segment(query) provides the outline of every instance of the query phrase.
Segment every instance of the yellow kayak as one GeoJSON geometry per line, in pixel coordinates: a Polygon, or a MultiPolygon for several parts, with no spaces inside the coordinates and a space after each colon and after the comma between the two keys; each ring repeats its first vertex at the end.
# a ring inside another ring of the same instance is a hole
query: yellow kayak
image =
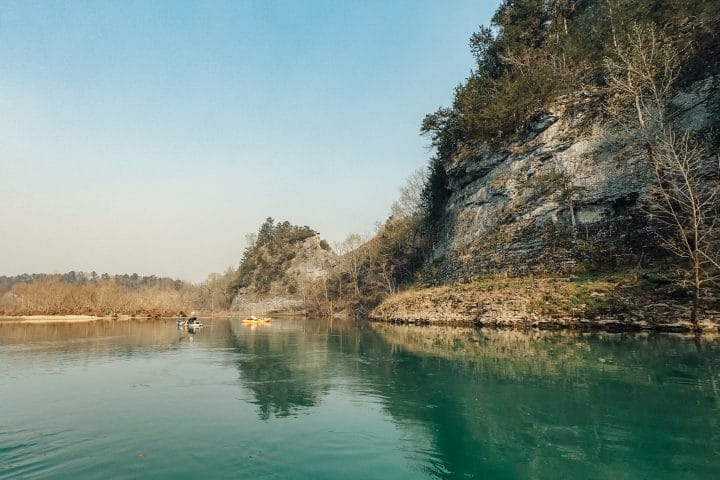
{"type": "Polygon", "coordinates": [[[241,322],[244,325],[250,325],[250,326],[262,324],[268,324],[271,322],[271,318],[263,318],[255,319],[249,318],[251,319],[246,319],[241,322]]]}

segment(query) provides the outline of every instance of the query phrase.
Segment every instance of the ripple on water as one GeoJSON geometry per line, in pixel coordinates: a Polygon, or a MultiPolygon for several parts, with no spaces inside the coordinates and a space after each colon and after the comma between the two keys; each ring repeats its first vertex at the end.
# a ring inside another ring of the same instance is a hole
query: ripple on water
{"type": "Polygon", "coordinates": [[[57,431],[37,434],[29,430],[14,430],[0,433],[0,464],[0,479],[8,479],[23,478],[27,479],[40,478],[51,478],[54,471],[68,472],[72,462],[70,453],[77,443],[71,440],[67,435],[68,431],[57,431]]]}

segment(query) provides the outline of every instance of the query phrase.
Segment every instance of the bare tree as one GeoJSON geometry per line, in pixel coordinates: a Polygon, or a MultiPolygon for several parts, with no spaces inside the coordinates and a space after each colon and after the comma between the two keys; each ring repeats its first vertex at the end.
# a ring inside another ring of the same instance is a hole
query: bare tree
{"type": "Polygon", "coordinates": [[[605,59],[608,82],[612,90],[613,98],[610,106],[617,107],[614,112],[622,116],[627,104],[632,104],[638,130],[642,135],[651,156],[653,145],[657,138],[668,125],[666,110],[667,100],[680,71],[682,49],[675,47],[665,35],[657,31],[655,27],[635,25],[631,32],[627,36],[624,42],[618,41],[615,47],[615,57],[605,59]]]}
{"type": "Polygon", "coordinates": [[[353,233],[347,236],[344,241],[336,246],[336,250],[340,257],[340,265],[343,271],[347,274],[351,281],[356,299],[361,298],[361,293],[359,284],[361,272],[368,256],[366,249],[362,247],[366,241],[361,235],[353,233]]]}
{"type": "Polygon", "coordinates": [[[697,313],[704,285],[717,279],[717,273],[720,269],[720,253],[717,227],[719,182],[717,165],[713,164],[703,150],[693,142],[688,131],[680,135],[669,129],[655,144],[654,167],[657,181],[653,189],[653,201],[650,207],[650,213],[662,223],[670,228],[671,234],[665,235],[662,240],[666,248],[678,256],[689,260],[691,267],[688,273],[693,290],[693,300],[690,320],[694,327],[698,328],[697,313]]]}
{"type": "Polygon", "coordinates": [[[631,105],[634,112],[635,122],[625,122],[640,133],[655,179],[646,210],[665,227],[661,240],[667,249],[678,256],[689,260],[690,267],[684,272],[693,287],[693,299],[690,320],[695,330],[699,330],[698,311],[704,284],[714,280],[719,269],[720,244],[716,227],[720,204],[718,200],[718,167],[702,149],[690,131],[678,129],[667,112],[668,100],[680,71],[682,49],[673,45],[670,39],[652,27],[635,26],[624,42],[617,40],[615,57],[606,60],[608,79],[613,95],[613,105],[621,109],[625,105],[631,105]]]}
{"type": "Polygon", "coordinates": [[[422,208],[422,193],[424,186],[426,177],[426,173],[424,169],[418,169],[411,174],[406,180],[404,185],[400,189],[400,194],[398,199],[392,204],[391,211],[392,217],[398,219],[410,217],[419,214],[422,208]]]}

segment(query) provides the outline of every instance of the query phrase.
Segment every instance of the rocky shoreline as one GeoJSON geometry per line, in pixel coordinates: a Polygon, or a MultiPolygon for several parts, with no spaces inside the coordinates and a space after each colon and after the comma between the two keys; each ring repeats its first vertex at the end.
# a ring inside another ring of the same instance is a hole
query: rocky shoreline
{"type": "MultiPolygon", "coordinates": [[[[625,332],[655,331],[666,332],[691,332],[694,326],[689,322],[690,308],[689,302],[674,298],[661,288],[652,289],[647,285],[626,285],[622,281],[605,279],[585,280],[529,277],[525,278],[487,278],[469,283],[419,289],[399,293],[388,298],[370,313],[369,321],[399,324],[511,329],[567,330],[625,332]]],[[[720,311],[706,307],[701,313],[699,325],[704,333],[720,333],[720,311]]]]}
{"type": "Polygon", "coordinates": [[[295,314],[302,314],[306,312],[304,302],[300,299],[281,296],[274,296],[264,297],[257,295],[238,295],[234,300],[230,310],[234,313],[252,315],[263,315],[276,313],[295,314]]]}

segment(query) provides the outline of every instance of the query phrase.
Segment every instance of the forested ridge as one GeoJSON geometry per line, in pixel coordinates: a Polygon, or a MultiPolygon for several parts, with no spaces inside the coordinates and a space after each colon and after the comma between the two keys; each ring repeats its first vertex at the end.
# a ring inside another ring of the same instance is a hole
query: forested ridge
{"type": "MultiPolygon", "coordinates": [[[[612,117],[629,113],[600,108],[618,93],[610,85],[607,61],[623,54],[622,46],[641,29],[651,28],[661,33],[665,46],[675,49],[682,57],[678,76],[672,88],[677,90],[695,81],[719,73],[720,39],[717,35],[720,24],[720,3],[714,0],[548,0],[504,0],[487,26],[481,26],[468,43],[476,61],[471,74],[456,87],[453,104],[426,116],[420,130],[429,137],[437,153],[432,159],[424,192],[426,220],[433,224],[438,221],[447,198],[445,173],[441,165],[453,157],[472,156],[472,146],[483,143],[500,144],[519,134],[558,96],[590,90],[596,93],[597,115],[612,117]]],[[[708,139],[716,146],[718,139],[717,126],[708,133],[708,139]]]]}

